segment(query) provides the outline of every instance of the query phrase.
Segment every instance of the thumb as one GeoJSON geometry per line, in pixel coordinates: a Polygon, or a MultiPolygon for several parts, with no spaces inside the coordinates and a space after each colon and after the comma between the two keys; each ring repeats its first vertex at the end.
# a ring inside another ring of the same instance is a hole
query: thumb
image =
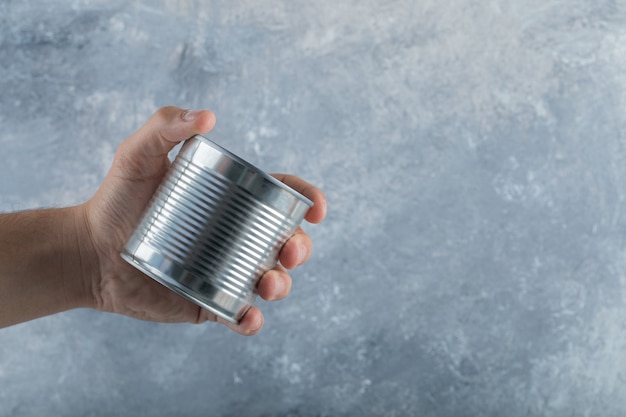
{"type": "Polygon", "coordinates": [[[215,116],[210,110],[186,110],[176,107],[165,107],[160,109],[140,128],[123,142],[117,150],[117,159],[123,161],[119,167],[123,172],[126,168],[131,172],[124,172],[137,179],[154,176],[162,169],[169,153],[177,144],[197,134],[202,134],[211,130],[215,124],[215,116]]]}

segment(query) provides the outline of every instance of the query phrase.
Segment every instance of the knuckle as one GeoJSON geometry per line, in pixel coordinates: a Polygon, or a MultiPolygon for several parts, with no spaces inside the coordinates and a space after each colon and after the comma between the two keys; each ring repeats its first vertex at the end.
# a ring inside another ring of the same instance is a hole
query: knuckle
{"type": "Polygon", "coordinates": [[[159,108],[156,112],[155,112],[153,117],[160,120],[169,120],[173,114],[174,114],[183,110],[177,107],[173,106],[167,106],[159,108]]]}

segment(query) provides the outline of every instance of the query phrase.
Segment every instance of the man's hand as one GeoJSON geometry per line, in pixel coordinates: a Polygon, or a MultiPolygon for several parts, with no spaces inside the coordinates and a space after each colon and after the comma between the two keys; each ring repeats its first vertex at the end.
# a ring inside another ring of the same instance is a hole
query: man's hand
{"type": "MultiPolygon", "coordinates": [[[[233,325],[188,301],[144,275],[122,260],[119,255],[132,232],[149,200],[163,178],[169,166],[168,153],[180,142],[196,134],[202,134],[211,130],[215,123],[215,117],[211,111],[187,111],[173,107],[159,109],[147,123],[120,145],[110,171],[95,196],[80,208],[91,243],[87,245],[94,252],[98,267],[91,276],[88,286],[97,309],[126,315],[140,319],[164,322],[187,322],[200,323],[208,320],[221,322],[240,334],[250,335],[258,332],[263,324],[263,315],[257,307],[252,307],[237,325],[233,325]]],[[[280,264],[261,278],[258,285],[259,295],[266,300],[280,300],[289,294],[292,282],[287,270],[302,264],[309,258],[312,248],[311,238],[300,228],[284,246],[279,256],[280,264]]],[[[323,220],[326,210],[326,201],[322,192],[299,178],[288,175],[277,175],[276,178],[305,195],[315,203],[304,219],[312,223],[317,223],[323,220]]]]}

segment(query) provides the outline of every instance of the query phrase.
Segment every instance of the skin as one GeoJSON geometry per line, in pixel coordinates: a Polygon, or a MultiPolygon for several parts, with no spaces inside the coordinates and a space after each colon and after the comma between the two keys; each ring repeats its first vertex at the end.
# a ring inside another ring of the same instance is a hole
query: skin
{"type": "MultiPolygon", "coordinates": [[[[159,110],[140,128],[119,146],[110,171],[93,197],[83,204],[66,208],[28,211],[0,215],[0,328],[75,308],[92,308],[100,311],[117,313],[143,320],[166,322],[181,322],[202,323],[208,321],[220,322],[241,335],[252,335],[261,331],[264,321],[260,308],[252,307],[238,325],[231,324],[179,296],[141,273],[121,259],[119,254],[170,164],[167,155],[178,143],[196,134],[204,134],[215,126],[215,116],[210,110],[189,111],[174,107],[167,107],[159,110]]],[[[276,268],[266,273],[258,283],[259,296],[266,300],[280,300],[288,296],[292,283],[288,270],[301,265],[309,259],[312,249],[311,238],[301,228],[282,248],[276,268]]],[[[327,202],[322,191],[301,179],[291,175],[280,174],[275,177],[315,202],[304,219],[311,223],[320,223],[326,215],[327,202]]]]}

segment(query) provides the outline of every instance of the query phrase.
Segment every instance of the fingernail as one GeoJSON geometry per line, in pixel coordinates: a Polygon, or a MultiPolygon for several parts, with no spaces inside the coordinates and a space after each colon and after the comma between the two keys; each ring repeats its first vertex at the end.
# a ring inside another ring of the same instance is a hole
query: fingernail
{"type": "Polygon", "coordinates": [[[197,110],[186,110],[182,115],[182,119],[185,121],[191,121],[195,120],[201,111],[197,110]]]}

